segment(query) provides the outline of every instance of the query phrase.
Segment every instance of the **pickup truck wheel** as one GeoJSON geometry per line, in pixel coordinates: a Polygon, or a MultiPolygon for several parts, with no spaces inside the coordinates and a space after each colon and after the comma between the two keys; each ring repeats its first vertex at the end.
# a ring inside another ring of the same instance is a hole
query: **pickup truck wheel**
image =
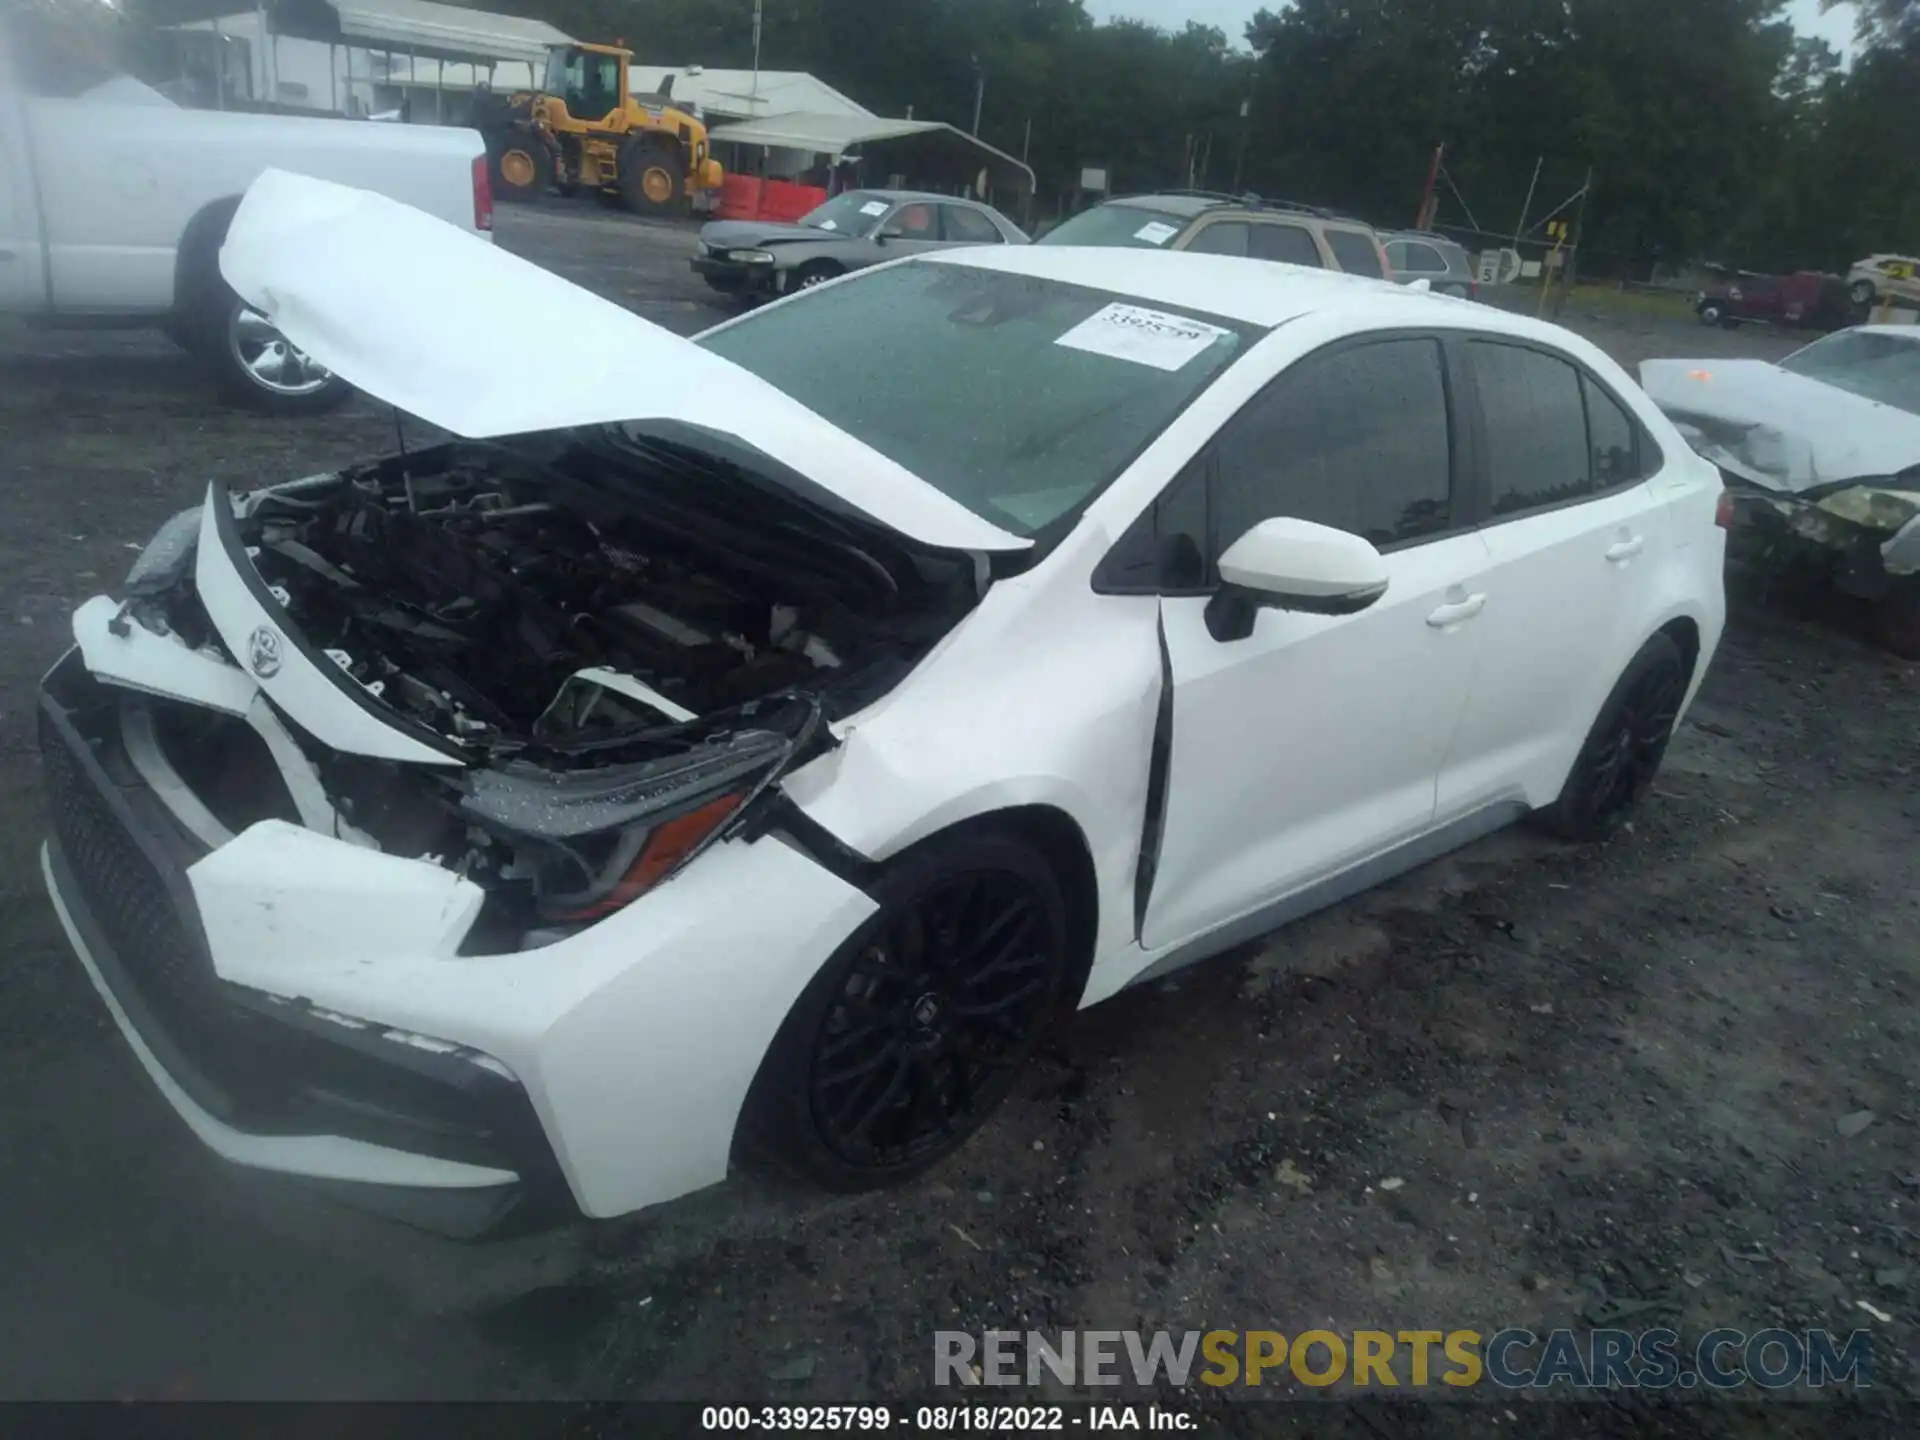
{"type": "Polygon", "coordinates": [[[288,342],[264,316],[236,296],[230,296],[217,328],[208,326],[208,340],[217,340],[202,352],[214,367],[227,394],[236,401],[273,415],[321,414],[344,403],[352,393],[352,386],[288,342]]]}
{"type": "Polygon", "coordinates": [[[1856,307],[1869,307],[1875,299],[1876,291],[1875,283],[1870,279],[1862,278],[1852,282],[1848,289],[1849,298],[1856,307]]]}

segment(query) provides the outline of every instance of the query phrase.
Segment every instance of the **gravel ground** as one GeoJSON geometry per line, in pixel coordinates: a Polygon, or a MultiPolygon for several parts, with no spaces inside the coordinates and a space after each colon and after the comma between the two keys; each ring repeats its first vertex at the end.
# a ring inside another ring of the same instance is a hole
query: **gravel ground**
{"type": "MultiPolygon", "coordinates": [[[[1215,964],[1082,1014],[1049,1046],[1003,1114],[960,1155],[904,1191],[830,1200],[755,1173],[631,1223],[479,1252],[430,1240],[222,1166],[201,1151],[136,1069],[67,951],[40,887],[36,851],[44,824],[31,722],[35,679],[62,649],[69,609],[117,583],[135,545],[214,476],[269,481],[392,448],[392,417],[367,403],[317,422],[268,422],[220,407],[200,374],[157,337],[0,332],[0,467],[14,518],[0,533],[0,619],[16,637],[0,656],[0,935],[0,1397],[656,1397],[838,1403],[927,1392],[935,1328],[1480,1328],[1590,1324],[1871,1329],[1878,1393],[1912,1399],[1920,1166],[1915,1144],[1920,925],[1914,842],[1920,671],[1864,647],[1843,616],[1735,595],[1735,621],[1653,800],[1630,834],[1593,850],[1508,832],[1215,964]]],[[[688,235],[585,211],[502,212],[500,242],[682,333],[721,316],[684,267],[688,235]]],[[[1655,354],[1783,354],[1790,338],[1572,313],[1566,319],[1627,363],[1655,354]]],[[[1695,1414],[1692,1433],[1837,1432],[1832,1406],[1695,1414]]],[[[1625,1433],[1637,1423],[1630,1406],[1556,1407],[1569,1433],[1625,1433]]],[[[1404,1412],[1352,1433],[1426,1434],[1434,1412],[1404,1412]]],[[[559,334],[527,366],[593,365],[559,334]]],[[[1229,1422],[1244,1408],[1206,1396],[1229,1422]]]]}

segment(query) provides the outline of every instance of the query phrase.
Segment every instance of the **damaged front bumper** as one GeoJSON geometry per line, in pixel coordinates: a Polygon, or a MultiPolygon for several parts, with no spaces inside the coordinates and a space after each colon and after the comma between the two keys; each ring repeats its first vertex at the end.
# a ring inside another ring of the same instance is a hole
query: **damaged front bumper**
{"type": "Polygon", "coordinates": [[[435,1229],[469,1235],[560,1211],[612,1217],[724,1179],[738,1116],[762,1056],[804,985],[873,909],[873,901],[775,832],[721,842],[671,880],[607,918],[541,948],[505,954],[461,954],[482,904],[480,887],[432,861],[392,855],[285,819],[260,819],[227,838],[196,834],[155,786],[169,783],[165,756],[150,749],[134,764],[120,723],[132,689],[91,674],[76,649],[43,682],[39,725],[54,833],[44,852],[45,881],[75,951],[144,1069],[201,1141],[233,1163],[329,1182],[354,1198],[435,1229]]]}
{"type": "Polygon", "coordinates": [[[1898,585],[1913,584],[1920,573],[1920,492],[1867,485],[1840,485],[1811,493],[1789,494],[1761,487],[1722,469],[1734,509],[1732,548],[1735,559],[1773,563],[1783,559],[1824,570],[1841,592],[1866,600],[1880,600],[1898,585]]]}

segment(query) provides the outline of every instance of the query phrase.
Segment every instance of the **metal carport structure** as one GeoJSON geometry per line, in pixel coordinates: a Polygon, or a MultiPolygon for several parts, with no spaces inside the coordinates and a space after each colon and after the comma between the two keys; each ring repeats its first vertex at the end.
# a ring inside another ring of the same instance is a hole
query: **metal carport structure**
{"type": "Polygon", "coordinates": [[[975,194],[984,200],[1009,192],[1022,208],[1034,195],[1035,173],[1023,162],[965,132],[942,122],[794,112],[716,126],[708,134],[713,143],[795,150],[825,156],[836,166],[846,162],[849,152],[857,150],[863,171],[860,184],[882,184],[896,175],[914,187],[975,194]]]}

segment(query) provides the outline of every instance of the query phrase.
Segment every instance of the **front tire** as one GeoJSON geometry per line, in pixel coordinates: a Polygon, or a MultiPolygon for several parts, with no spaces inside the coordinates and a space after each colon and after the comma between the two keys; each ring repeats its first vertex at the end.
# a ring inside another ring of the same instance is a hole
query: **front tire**
{"type": "Polygon", "coordinates": [[[1603,706],[1555,803],[1537,814],[1536,818],[1547,830],[1573,841],[1601,841],[1616,833],[1651,786],[1673,732],[1690,676],[1679,646],[1666,634],[1656,634],[1635,655],[1603,706]]]}
{"type": "Polygon", "coordinates": [[[492,189],[495,198],[504,202],[534,204],[542,200],[554,183],[553,158],[546,145],[538,135],[524,128],[517,128],[496,139],[489,147],[492,189]]]}
{"type": "Polygon", "coordinates": [[[831,261],[815,260],[798,267],[788,273],[785,283],[785,293],[794,293],[806,289],[814,288],[840,276],[844,272],[840,266],[831,261]]]}
{"type": "Polygon", "coordinates": [[[1068,912],[1059,882],[1046,858],[1025,840],[996,829],[969,829],[934,838],[893,863],[871,893],[880,908],[833,956],[798,999],[761,1066],[746,1108],[747,1138],[784,1165],[827,1189],[843,1192],[883,1188],[916,1175],[959,1148],[1001,1104],[1042,1032],[1058,1013],[1069,966],[1068,912]]]}
{"type": "Polygon", "coordinates": [[[1871,279],[1862,278],[1851,283],[1848,289],[1849,298],[1856,307],[1865,308],[1871,306],[1876,296],[1876,287],[1871,279]]]}

